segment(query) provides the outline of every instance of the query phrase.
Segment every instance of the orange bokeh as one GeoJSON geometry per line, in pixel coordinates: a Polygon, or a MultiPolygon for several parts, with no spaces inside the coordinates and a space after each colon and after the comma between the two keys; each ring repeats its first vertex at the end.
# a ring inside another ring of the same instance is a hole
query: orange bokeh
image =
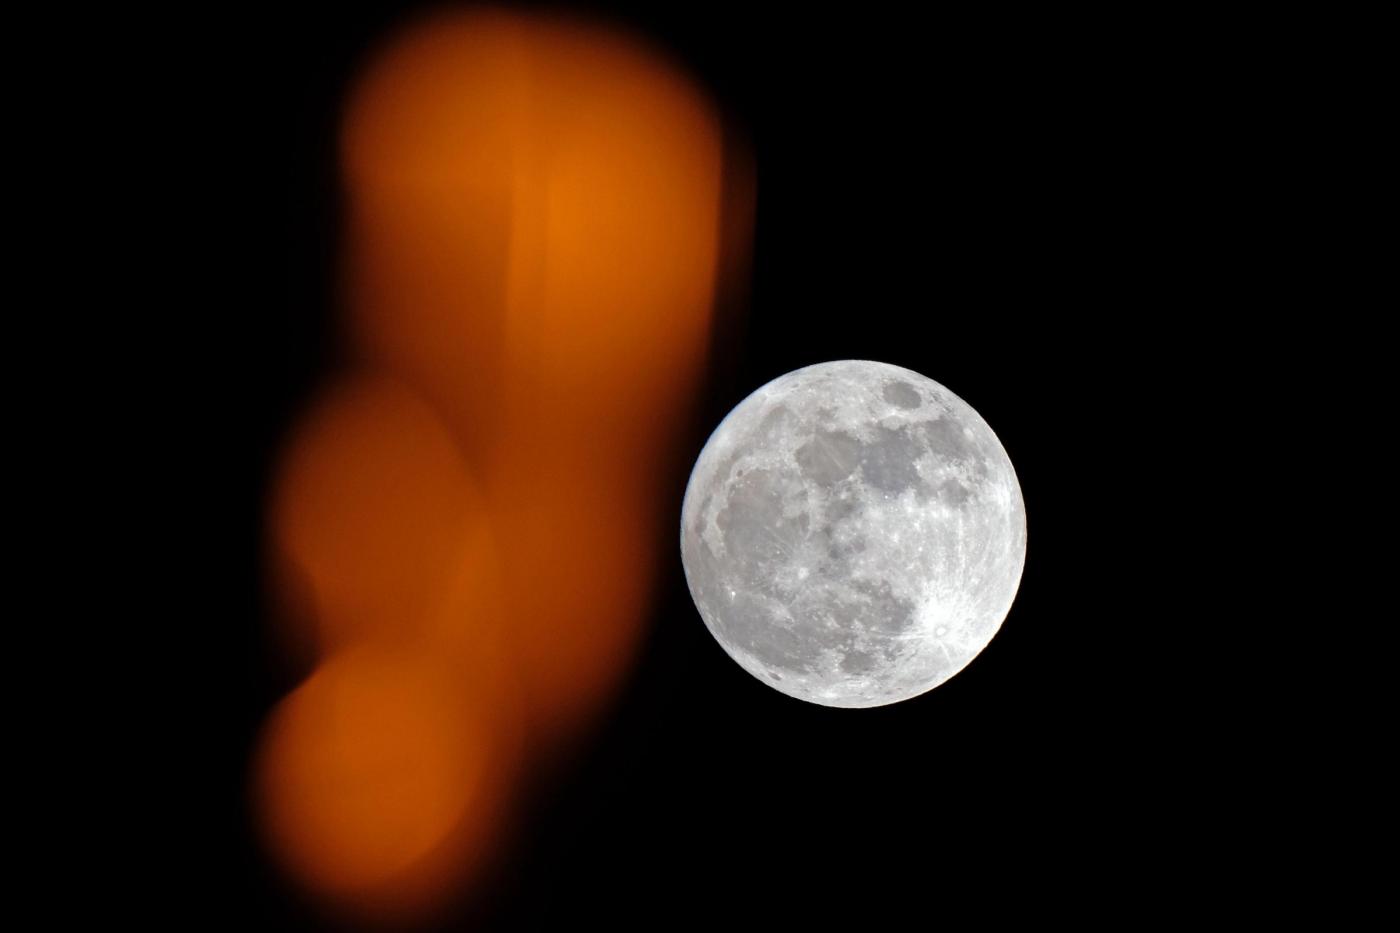
{"type": "MultiPolygon", "coordinates": [[[[510,488],[498,500],[503,550],[519,556],[505,566],[511,605],[509,637],[527,704],[526,713],[540,743],[562,738],[592,718],[627,668],[642,630],[659,558],[651,511],[639,503],[641,489],[607,477],[580,471],[561,483],[535,472],[526,477],[534,483],[510,488]]],[[[573,465],[561,458],[553,465],[567,475],[573,465]]]]}
{"type": "Polygon", "coordinates": [[[284,454],[274,489],[270,521],[277,575],[289,590],[290,623],[308,626],[317,649],[325,652],[357,641],[399,642],[430,637],[458,640],[480,638],[483,626],[498,626],[502,610],[500,571],[485,500],[454,440],[432,409],[408,388],[389,378],[365,375],[341,380],[324,393],[302,420],[284,454]],[[476,605],[464,613],[461,599],[476,599],[476,605]]]}
{"type": "Polygon", "coordinates": [[[510,629],[533,722],[563,728],[586,720],[630,657],[656,565],[657,469],[688,427],[688,401],[698,386],[708,345],[720,240],[724,143],[718,118],[700,94],[659,57],[632,40],[576,23],[487,12],[442,14],[407,32],[373,63],[351,96],[342,141],[350,208],[345,282],[354,343],[363,359],[392,370],[432,399],[478,468],[494,511],[507,575],[510,629]]]}
{"type": "Polygon", "coordinates": [[[331,657],[279,705],[269,721],[254,776],[257,799],[274,851],[299,880],[336,904],[390,920],[416,916],[444,896],[481,854],[502,814],[502,738],[493,733],[489,707],[472,704],[455,671],[433,654],[356,648],[331,657]]]}
{"type": "Polygon", "coordinates": [[[347,294],[355,343],[363,357],[398,372],[433,401],[491,477],[499,477],[513,435],[574,433],[568,444],[642,433],[658,440],[681,399],[694,390],[707,345],[718,257],[723,151],[719,120],[701,95],[660,58],[635,42],[584,25],[488,12],[443,14],[402,35],[372,66],[352,94],[342,139],[349,203],[347,294]]]}
{"type": "Polygon", "coordinates": [[[661,560],[675,557],[667,505],[706,359],[720,275],[742,267],[752,203],[751,173],[726,180],[725,141],[718,117],[700,92],[656,53],[630,37],[570,20],[480,10],[437,13],[400,32],[370,62],[348,97],[341,140],[346,202],[342,280],[351,369],[317,398],[284,448],[269,507],[270,550],[289,643],[308,651],[313,674],[273,712],[259,754],[254,781],[266,835],[288,873],[333,906],[398,923],[450,895],[490,845],[524,753],[539,755],[580,734],[611,698],[635,655],[661,560]]]}

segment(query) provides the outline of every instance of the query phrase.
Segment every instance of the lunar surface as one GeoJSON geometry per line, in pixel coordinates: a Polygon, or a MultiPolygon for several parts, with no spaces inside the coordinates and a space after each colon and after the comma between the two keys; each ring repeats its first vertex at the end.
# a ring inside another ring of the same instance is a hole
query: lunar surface
{"type": "Polygon", "coordinates": [[[907,369],[872,361],[837,361],[810,366],[774,379],[741,402],[714,431],[693,468],[682,508],[681,551],[689,588],[704,622],[726,652],[753,677],[797,699],[834,707],[870,707],[899,702],[931,690],[964,668],[994,637],[1010,609],[1021,579],[1026,547],[1026,520],[1020,487],[1008,455],[989,426],[967,403],[933,380],[907,369]]]}

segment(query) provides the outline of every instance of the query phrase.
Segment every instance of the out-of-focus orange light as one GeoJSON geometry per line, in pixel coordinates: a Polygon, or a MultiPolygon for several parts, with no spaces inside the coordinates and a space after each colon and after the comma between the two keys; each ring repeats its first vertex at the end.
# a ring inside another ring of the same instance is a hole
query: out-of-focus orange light
{"type": "MultiPolygon", "coordinates": [[[[546,738],[559,738],[586,722],[608,696],[633,658],[636,642],[641,634],[659,556],[655,544],[652,510],[638,502],[637,490],[607,477],[584,473],[565,483],[536,482],[504,491],[499,504],[503,548],[522,557],[507,564],[506,577],[512,604],[510,641],[520,667],[521,686],[526,690],[532,724],[546,738]]],[[[566,461],[556,466],[567,471],[572,464],[566,461]]]]}
{"type": "Polygon", "coordinates": [[[282,564],[277,575],[308,590],[310,620],[293,620],[315,626],[317,646],[327,650],[360,639],[405,641],[446,625],[498,624],[501,591],[485,501],[454,440],[430,407],[405,386],[387,377],[362,376],[343,380],[323,395],[295,431],[276,480],[271,520],[275,557],[282,564]],[[481,602],[474,618],[463,618],[453,601],[474,584],[481,602]]]}
{"type": "Polygon", "coordinates": [[[314,892],[369,913],[404,918],[431,906],[479,852],[495,826],[501,805],[500,744],[481,708],[468,703],[452,669],[428,653],[355,648],[330,658],[279,705],[268,724],[255,775],[258,800],[272,848],[292,873],[314,892]]]}
{"type": "Polygon", "coordinates": [[[342,136],[350,209],[348,288],[356,344],[365,356],[406,376],[448,416],[471,454],[484,453],[485,467],[520,431],[594,433],[611,429],[657,435],[657,414],[673,412],[680,397],[694,389],[708,334],[718,253],[723,161],[720,122],[700,93],[660,58],[635,42],[578,24],[481,11],[437,16],[402,36],[373,64],[353,93],[342,136]]]}
{"type": "Polygon", "coordinates": [[[264,829],[289,873],[334,905],[374,917],[404,917],[451,895],[490,837],[527,732],[534,752],[574,735],[600,711],[634,657],[661,555],[675,553],[657,536],[673,493],[666,483],[707,355],[718,276],[736,262],[720,245],[752,199],[725,189],[721,123],[702,95],[664,60],[633,39],[567,20],[477,10],[435,14],[399,34],[371,62],[348,100],[341,140],[347,203],[343,274],[352,373],[327,390],[295,430],[276,475],[269,520],[277,580],[319,667],[273,712],[258,760],[255,782],[264,829]]]}
{"type": "Polygon", "coordinates": [[[658,515],[656,467],[685,429],[688,397],[697,389],[708,341],[719,249],[723,149],[720,122],[700,93],[654,53],[612,33],[568,22],[477,11],[435,17],[400,38],[372,65],[352,95],[342,139],[350,205],[348,288],[355,343],[364,358],[391,369],[436,401],[483,477],[501,542],[510,622],[533,720],[566,727],[586,720],[631,655],[656,564],[650,552],[658,515]]]}

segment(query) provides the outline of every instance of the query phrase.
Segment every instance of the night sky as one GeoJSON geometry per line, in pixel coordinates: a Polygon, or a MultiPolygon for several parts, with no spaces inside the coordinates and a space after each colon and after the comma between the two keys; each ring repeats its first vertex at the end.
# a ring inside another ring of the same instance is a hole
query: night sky
{"type": "MultiPolygon", "coordinates": [[[[1010,915],[1131,920],[1111,903],[1164,904],[1163,877],[1209,879],[1182,868],[1182,820],[1221,803],[1202,789],[1207,760],[1225,740],[1216,730],[1188,739],[1178,714],[1195,706],[1190,621],[1175,615],[1168,579],[1194,587],[1189,560],[1170,544],[1190,516],[1173,505],[1172,469],[1193,455],[1152,412],[1169,391],[1157,373],[1199,371],[1213,364],[1211,329],[1227,327],[1199,303],[1204,244],[1183,234],[1201,190],[1193,168],[1221,123],[1184,119],[1200,89],[1170,69],[1149,28],[1124,23],[1111,43],[1089,22],[992,12],[975,21],[868,4],[831,12],[754,13],[747,4],[570,5],[630,27],[671,53],[715,98],[734,145],[748,146],[757,169],[756,210],[749,271],[719,319],[687,449],[666,464],[670,521],[654,531],[667,556],[639,657],[612,705],[574,748],[528,775],[519,822],[478,897],[443,920],[441,929],[683,929],[696,922],[787,929],[910,922],[924,930],[970,911],[988,924],[1010,915]],[[846,358],[881,360],[925,373],[968,401],[992,426],[1015,464],[1025,498],[1029,548],[1019,595],[999,634],[969,667],[929,694],[888,707],[852,711],[807,705],[766,688],[731,661],[705,629],[685,588],[675,526],[689,469],[714,424],[759,384],[809,363],[846,358]],[[1163,676],[1164,651],[1185,671],[1163,676]]],[[[238,15],[228,142],[240,155],[230,191],[230,229],[245,232],[227,286],[258,342],[250,368],[248,459],[237,490],[246,521],[233,554],[239,594],[229,622],[247,660],[239,764],[239,858],[256,929],[324,929],[327,923],[267,862],[241,797],[247,760],[266,712],[302,675],[270,648],[262,550],[262,508],[278,444],[342,351],[333,332],[338,215],[335,134],[338,101],[373,42],[418,5],[385,3],[296,14],[238,15]]],[[[1199,410],[1183,397],[1178,416],[1189,421],[1199,410]]]]}

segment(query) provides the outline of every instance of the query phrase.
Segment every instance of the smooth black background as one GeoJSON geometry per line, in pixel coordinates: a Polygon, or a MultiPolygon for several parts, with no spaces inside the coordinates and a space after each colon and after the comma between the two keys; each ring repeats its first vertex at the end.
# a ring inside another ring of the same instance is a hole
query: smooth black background
{"type": "MultiPolygon", "coordinates": [[[[993,14],[977,20],[872,6],[757,12],[745,4],[678,3],[636,8],[613,4],[573,5],[635,29],[675,55],[713,95],[758,166],[755,239],[742,325],[717,337],[708,394],[670,491],[677,513],[688,470],[712,426],[757,385],[806,363],[860,357],[904,365],[940,381],[973,405],[995,429],[1019,471],[1029,520],[1028,558],[1019,596],[999,636],[964,672],[932,693],[890,708],[833,711],[783,697],[739,670],[708,635],[685,590],[673,524],[656,532],[671,555],[641,655],[616,704],[575,754],[528,789],[521,828],[483,896],[446,919],[443,929],[561,929],[580,921],[627,929],[679,929],[701,917],[734,924],[909,920],[931,928],[954,912],[1115,916],[1120,899],[1161,904],[1161,879],[1181,876],[1182,819],[1202,800],[1195,781],[1211,742],[1183,737],[1164,708],[1160,657],[1187,658],[1190,636],[1165,608],[1173,596],[1151,574],[1188,518],[1171,505],[1183,450],[1155,443],[1147,413],[1175,391],[1162,375],[1211,367],[1212,340],[1181,340],[1226,327],[1189,304],[1205,249],[1182,233],[1199,190],[1190,164],[1206,149],[1215,110],[1182,124],[1199,91],[1142,24],[1120,24],[1109,41],[1087,22],[993,14]]],[[[337,361],[332,284],[338,228],[334,138],[339,98],[372,44],[419,5],[386,3],[230,19],[228,69],[224,242],[237,244],[223,292],[255,337],[248,382],[249,439],[236,502],[245,519],[233,548],[238,576],[230,617],[248,663],[237,789],[260,722],[296,677],[267,650],[260,513],[273,457],[295,414],[337,361]]],[[[266,863],[241,808],[236,845],[256,928],[319,929],[325,924],[266,863]]],[[[1198,702],[1178,682],[1171,701],[1177,712],[1198,702]]],[[[1176,417],[1200,417],[1183,393],[1176,417]]]]}

